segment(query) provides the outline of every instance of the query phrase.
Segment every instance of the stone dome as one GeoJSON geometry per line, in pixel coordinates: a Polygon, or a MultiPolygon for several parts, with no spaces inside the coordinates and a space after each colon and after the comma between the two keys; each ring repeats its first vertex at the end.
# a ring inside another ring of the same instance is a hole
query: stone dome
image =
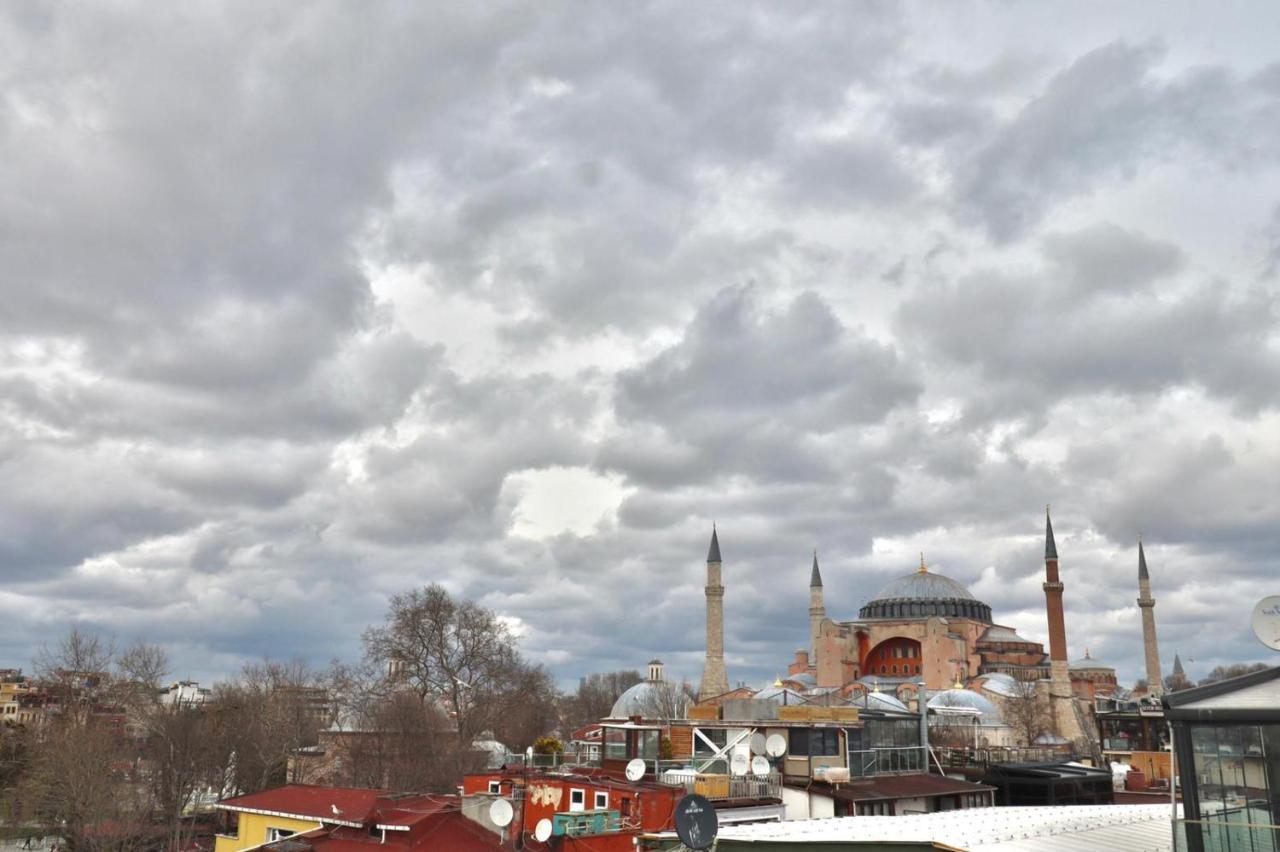
{"type": "Polygon", "coordinates": [[[990,607],[977,599],[959,582],[944,575],[928,571],[923,565],[920,570],[894,580],[884,586],[876,596],[860,610],[860,618],[878,618],[889,619],[929,617],[933,616],[966,618],[991,623],[990,607]]]}
{"type": "Polygon", "coordinates": [[[962,688],[954,688],[941,691],[928,700],[927,706],[932,709],[962,708],[979,711],[979,724],[986,725],[998,725],[1002,724],[1000,713],[992,701],[976,692],[962,688]]]}

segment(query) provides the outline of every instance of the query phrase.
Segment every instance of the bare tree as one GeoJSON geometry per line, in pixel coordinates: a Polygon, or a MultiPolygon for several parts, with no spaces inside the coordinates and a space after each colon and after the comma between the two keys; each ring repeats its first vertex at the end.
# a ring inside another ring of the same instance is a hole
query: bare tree
{"type": "Polygon", "coordinates": [[[332,721],[332,703],[319,675],[299,660],[286,663],[270,661],[245,666],[239,678],[218,685],[214,690],[212,731],[225,755],[224,792],[238,794],[253,792],[294,779],[289,777],[289,758],[299,748],[316,744],[319,732],[332,721]]]}
{"type": "Polygon", "coordinates": [[[1052,730],[1054,725],[1048,702],[1035,681],[1020,681],[1015,681],[1014,694],[1003,698],[1002,702],[1005,720],[1014,730],[1024,745],[1030,746],[1039,735],[1052,730]]]}
{"type": "Polygon", "coordinates": [[[404,685],[424,700],[433,699],[441,702],[455,721],[459,745],[467,748],[481,730],[493,727],[500,696],[508,689],[511,676],[521,662],[511,633],[493,612],[470,601],[455,601],[443,587],[433,584],[392,598],[384,625],[368,629],[363,636],[367,658],[384,670],[397,672],[404,685]]]}
{"type": "Polygon", "coordinates": [[[570,730],[599,721],[607,717],[619,696],[629,688],[643,680],[640,672],[633,670],[621,670],[605,673],[594,673],[581,679],[577,691],[564,700],[565,725],[570,730]]]}
{"type": "MultiPolygon", "coordinates": [[[[1271,667],[1264,663],[1242,664],[1238,663],[1225,666],[1217,666],[1199,681],[1198,685],[1202,686],[1224,680],[1266,670],[1271,667]]],[[[1187,686],[1191,686],[1188,680],[1187,686]]]]}

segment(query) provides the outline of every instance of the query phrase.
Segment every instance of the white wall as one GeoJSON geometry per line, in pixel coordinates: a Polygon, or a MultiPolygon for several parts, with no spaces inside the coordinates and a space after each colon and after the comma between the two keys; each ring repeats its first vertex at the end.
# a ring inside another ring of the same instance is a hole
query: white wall
{"type": "Polygon", "coordinates": [[[810,795],[809,807],[810,809],[810,818],[814,819],[823,818],[830,818],[834,817],[834,799],[830,797],[818,795],[810,795]]]}
{"type": "Polygon", "coordinates": [[[786,817],[787,821],[809,819],[809,796],[807,792],[784,786],[782,790],[782,802],[786,809],[786,817]]]}

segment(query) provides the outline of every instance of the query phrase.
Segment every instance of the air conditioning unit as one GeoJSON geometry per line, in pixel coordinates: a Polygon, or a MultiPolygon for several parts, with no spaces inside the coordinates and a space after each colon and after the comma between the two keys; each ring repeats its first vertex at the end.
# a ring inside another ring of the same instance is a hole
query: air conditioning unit
{"type": "Polygon", "coordinates": [[[845,783],[850,781],[850,773],[849,769],[845,767],[829,766],[821,766],[814,769],[814,775],[815,779],[825,781],[832,784],[845,783]]]}

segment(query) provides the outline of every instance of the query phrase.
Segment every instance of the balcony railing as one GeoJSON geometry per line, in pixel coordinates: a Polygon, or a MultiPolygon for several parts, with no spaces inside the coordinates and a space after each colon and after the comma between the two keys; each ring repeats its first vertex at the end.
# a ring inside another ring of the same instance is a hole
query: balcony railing
{"type": "Polygon", "coordinates": [[[1182,819],[1174,820],[1174,852],[1280,852],[1280,826],[1268,821],[1269,813],[1266,809],[1249,808],[1223,811],[1211,818],[1198,820],[1182,819]]]}
{"type": "Polygon", "coordinates": [[[1071,758],[1062,752],[1050,748],[1032,747],[988,747],[970,748],[934,747],[934,751],[942,767],[949,768],[984,767],[995,764],[1031,762],[1058,762],[1071,758]]]}
{"type": "Polygon", "coordinates": [[[665,783],[682,786],[689,792],[701,795],[713,801],[781,799],[782,775],[774,772],[766,776],[747,775],[739,776],[720,774],[700,774],[690,770],[674,768],[663,772],[658,778],[665,783]]]}
{"type": "Polygon", "coordinates": [[[890,747],[853,751],[849,752],[848,765],[851,777],[866,777],[881,774],[919,773],[928,771],[928,758],[925,747],[890,747]]]}

